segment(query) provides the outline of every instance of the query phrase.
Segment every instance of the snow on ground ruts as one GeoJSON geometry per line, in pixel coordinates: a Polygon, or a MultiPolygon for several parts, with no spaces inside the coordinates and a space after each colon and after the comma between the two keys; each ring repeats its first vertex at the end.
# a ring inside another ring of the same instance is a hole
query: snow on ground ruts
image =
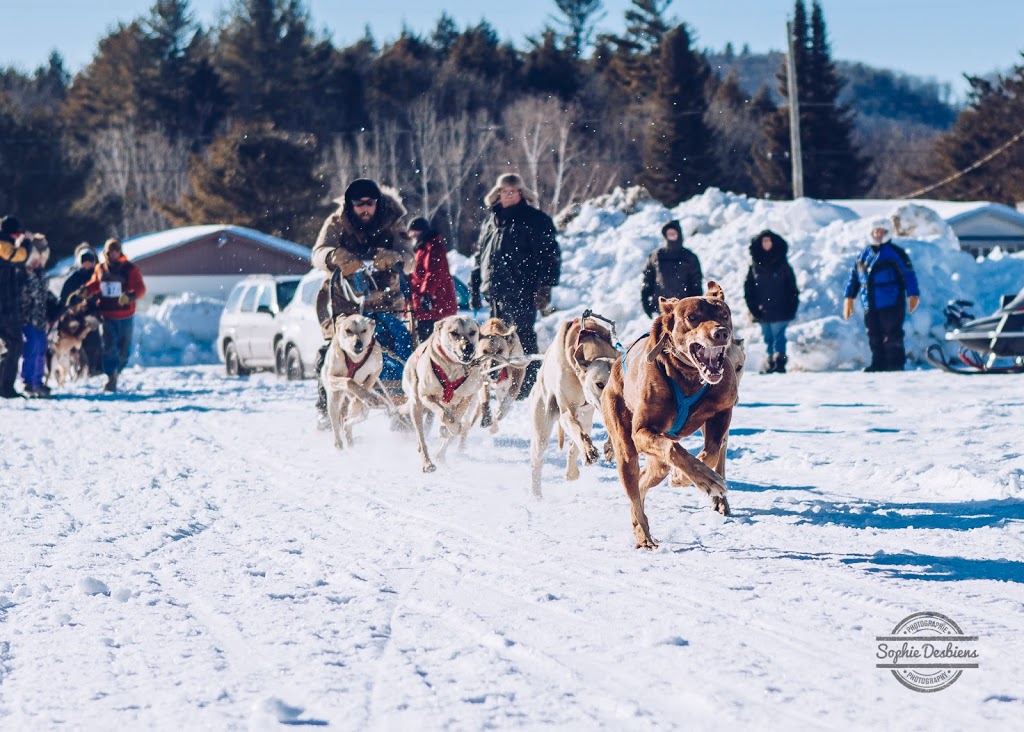
{"type": "Polygon", "coordinates": [[[282,725],[328,725],[333,729],[876,729],[1011,729],[1024,717],[1024,464],[1020,436],[1024,378],[956,377],[936,372],[796,374],[745,378],[729,444],[732,519],[719,517],[694,489],[659,487],[647,499],[657,552],[635,551],[625,496],[610,465],[587,467],[578,483],[565,483],[553,442],[545,465],[545,501],[529,500],[528,432],[522,404],[498,437],[476,430],[466,453],[424,477],[411,436],[391,433],[379,415],[357,427],[358,451],[338,454],[327,434],[312,430],[313,383],[282,383],[268,375],[227,381],[215,367],[129,370],[122,395],[103,396],[97,379],[50,400],[0,404],[4,435],[0,465],[0,729],[283,729],[282,725]],[[906,616],[924,609],[944,613],[979,639],[980,666],[939,694],[913,693],[875,665],[875,640],[906,616]]]}

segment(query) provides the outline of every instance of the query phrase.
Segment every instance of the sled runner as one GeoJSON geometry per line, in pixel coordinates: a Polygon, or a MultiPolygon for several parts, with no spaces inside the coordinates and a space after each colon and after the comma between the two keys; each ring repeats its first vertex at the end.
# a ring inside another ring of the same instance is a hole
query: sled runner
{"type": "Polygon", "coordinates": [[[961,300],[951,301],[945,308],[946,324],[949,329],[944,340],[958,344],[957,361],[947,358],[941,345],[934,344],[926,350],[926,360],[934,366],[952,373],[967,374],[999,374],[1024,373],[1024,288],[1015,296],[1004,296],[1002,305],[993,315],[976,319],[968,309],[973,303],[961,300]]]}

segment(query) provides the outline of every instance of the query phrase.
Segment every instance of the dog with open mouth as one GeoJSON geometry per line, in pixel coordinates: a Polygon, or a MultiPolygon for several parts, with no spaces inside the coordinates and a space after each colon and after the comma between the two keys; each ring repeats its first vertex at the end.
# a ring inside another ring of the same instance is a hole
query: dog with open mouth
{"type": "Polygon", "coordinates": [[[483,369],[477,355],[480,327],[472,317],[453,315],[438,321],[429,337],[420,344],[405,364],[402,381],[409,411],[418,440],[418,449],[423,461],[423,472],[433,472],[436,468],[429,454],[425,438],[431,416],[436,416],[440,422],[441,444],[437,453],[438,460],[442,460],[451,442],[460,437],[463,445],[472,422],[471,408],[484,381],[483,369]]]}
{"type": "Polygon", "coordinates": [[[525,354],[515,326],[509,326],[500,318],[490,318],[480,326],[477,355],[485,370],[485,377],[479,393],[477,406],[472,421],[474,425],[479,418],[481,426],[489,428],[491,433],[497,433],[499,422],[503,419],[521,391],[526,372],[526,365],[505,365],[511,360],[520,362],[525,361],[525,354]],[[497,410],[492,412],[491,405],[492,398],[497,410]]]}
{"type": "Polygon", "coordinates": [[[355,423],[363,420],[368,416],[370,407],[381,406],[386,407],[390,406],[381,394],[374,390],[378,385],[383,366],[383,349],[375,337],[375,323],[371,318],[358,314],[336,316],[334,323],[334,333],[321,372],[321,379],[327,395],[327,410],[335,440],[336,449],[344,449],[343,438],[349,447],[353,445],[352,428],[355,423]]]}
{"type": "Polygon", "coordinates": [[[728,432],[737,398],[738,371],[729,354],[733,347],[731,313],[720,286],[711,280],[703,297],[659,300],[660,311],[648,336],[636,342],[613,366],[610,382],[602,398],[602,410],[615,455],[619,476],[631,504],[633,528],[638,548],[657,548],[643,507],[648,490],[662,482],[672,469],[677,469],[698,488],[711,497],[713,509],[725,516],[731,514],[726,495],[725,468],[728,432]],[[703,451],[695,458],[677,442],[700,429],[704,439],[703,451]],[[646,455],[646,464],[640,470],[639,455],[646,455]]]}

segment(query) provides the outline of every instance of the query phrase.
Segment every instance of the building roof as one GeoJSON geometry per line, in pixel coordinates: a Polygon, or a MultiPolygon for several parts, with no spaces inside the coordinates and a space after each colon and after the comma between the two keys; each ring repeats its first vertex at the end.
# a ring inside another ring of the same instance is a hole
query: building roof
{"type": "MultiPolygon", "coordinates": [[[[310,255],[309,249],[296,243],[249,228],[233,225],[214,224],[183,227],[136,236],[122,241],[123,252],[129,261],[136,262],[164,251],[175,248],[212,234],[224,231],[240,237],[249,239],[284,253],[308,260],[310,255]]],[[[50,270],[50,274],[58,276],[65,274],[72,268],[75,262],[74,255],[57,261],[50,270]]]]}
{"type": "Polygon", "coordinates": [[[926,199],[836,199],[828,202],[849,209],[862,218],[867,218],[888,215],[901,205],[912,204],[922,205],[933,210],[950,225],[981,214],[989,214],[1024,227],[1024,213],[1006,205],[987,201],[949,201],[926,199]]]}

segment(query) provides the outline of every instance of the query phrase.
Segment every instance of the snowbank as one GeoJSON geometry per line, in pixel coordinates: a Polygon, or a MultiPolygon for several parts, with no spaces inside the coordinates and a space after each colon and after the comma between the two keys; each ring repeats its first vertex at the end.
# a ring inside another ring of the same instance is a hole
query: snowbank
{"type": "MultiPolygon", "coordinates": [[[[648,197],[642,188],[619,189],[563,213],[567,224],[560,237],[563,258],[561,284],[552,294],[559,312],[537,323],[541,348],[547,347],[561,321],[588,308],[617,321],[620,340],[626,344],[649,330],[651,320],[643,313],[639,298],[641,271],[648,255],[660,245],[660,227],[673,217],[680,220],[688,245],[700,258],[706,279],[719,281],[733,310],[734,322],[756,366],[765,355],[759,328],[752,322],[743,300],[743,284],[749,264],[749,238],[768,227],[789,241],[789,255],[801,292],[800,311],[789,331],[791,369],[814,371],[861,368],[867,363],[869,351],[859,304],[851,321],[841,320],[841,302],[854,257],[867,243],[867,220],[843,205],[804,198],[796,201],[767,201],[710,189],[670,210],[648,197]]],[[[981,262],[960,251],[956,235],[937,212],[925,205],[894,202],[888,213],[894,220],[897,242],[907,250],[913,260],[922,291],[921,307],[908,319],[906,330],[910,361],[920,363],[927,346],[943,336],[944,304],[955,297],[974,301],[978,317],[996,310],[1001,295],[1018,292],[1024,283],[1024,255],[1007,256],[997,251],[981,262]]],[[[188,293],[167,300],[138,317],[132,363],[144,366],[188,365],[217,362],[216,337],[222,302],[188,293]]],[[[451,273],[468,284],[473,261],[451,250],[448,256],[451,273]]]]}
{"type": "MultiPolygon", "coordinates": [[[[747,339],[748,353],[757,365],[765,353],[759,329],[752,321],[743,300],[743,284],[749,264],[749,238],[768,227],[789,241],[789,256],[802,294],[797,319],[789,330],[791,368],[814,371],[859,368],[867,364],[869,351],[859,304],[851,321],[841,320],[841,302],[853,260],[867,242],[867,221],[846,207],[806,198],[795,201],[772,202],[710,189],[670,210],[657,202],[624,191],[582,205],[560,237],[563,256],[561,286],[554,290],[554,301],[560,312],[543,320],[538,328],[542,344],[550,341],[560,322],[588,307],[616,321],[621,341],[626,344],[649,330],[651,320],[643,313],[639,298],[641,272],[647,256],[660,245],[660,227],[671,218],[679,219],[688,245],[700,258],[706,280],[715,279],[723,286],[740,335],[747,339]]],[[[907,320],[907,348],[912,361],[919,362],[927,346],[943,335],[945,301],[958,297],[975,301],[977,316],[996,310],[1000,295],[1018,291],[1024,282],[1024,256],[993,256],[979,263],[959,249],[955,234],[935,211],[919,204],[894,204],[890,214],[896,221],[897,243],[908,251],[915,265],[922,293],[921,307],[907,320]]]]}
{"type": "Polygon", "coordinates": [[[167,298],[163,302],[136,316],[133,351],[129,365],[152,366],[175,366],[218,363],[219,359],[216,348],[219,319],[224,305],[222,301],[187,292],[179,296],[167,298]]]}

